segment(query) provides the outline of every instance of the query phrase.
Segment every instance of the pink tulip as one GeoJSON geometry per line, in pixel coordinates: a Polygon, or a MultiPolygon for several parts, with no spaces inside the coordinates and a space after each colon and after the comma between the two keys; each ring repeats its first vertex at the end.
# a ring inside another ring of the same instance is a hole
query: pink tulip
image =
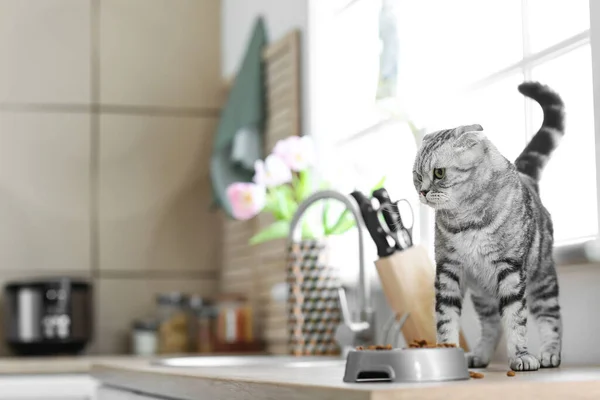
{"type": "Polygon", "coordinates": [[[247,220],[252,218],[258,214],[264,207],[266,199],[266,190],[263,186],[252,183],[244,183],[238,182],[230,185],[226,191],[227,197],[232,207],[232,212],[235,219],[242,220],[247,220]]]}
{"type": "Polygon", "coordinates": [[[296,171],[301,171],[313,165],[315,160],[315,150],[313,141],[310,136],[304,136],[300,137],[296,136],[291,136],[291,137],[278,141],[274,148],[273,153],[280,157],[291,170],[296,171]]]}
{"type": "Polygon", "coordinates": [[[281,158],[271,153],[264,162],[258,159],[255,163],[255,174],[253,179],[256,184],[267,187],[272,187],[287,183],[292,180],[292,174],[289,168],[281,158]]]}

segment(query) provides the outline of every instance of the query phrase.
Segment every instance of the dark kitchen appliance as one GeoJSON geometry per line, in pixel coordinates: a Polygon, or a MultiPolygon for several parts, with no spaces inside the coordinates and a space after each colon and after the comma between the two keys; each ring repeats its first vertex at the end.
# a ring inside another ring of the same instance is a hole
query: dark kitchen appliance
{"type": "Polygon", "coordinates": [[[52,278],[35,280],[10,282],[4,286],[4,312],[3,316],[5,340],[12,351],[19,355],[45,355],[76,354],[82,351],[91,339],[93,318],[92,311],[92,287],[88,282],[69,278],[52,278]]]}

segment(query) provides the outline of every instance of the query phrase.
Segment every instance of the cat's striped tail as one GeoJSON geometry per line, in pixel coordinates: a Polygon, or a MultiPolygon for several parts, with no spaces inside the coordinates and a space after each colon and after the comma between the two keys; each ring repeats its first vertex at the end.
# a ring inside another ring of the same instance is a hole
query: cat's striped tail
{"type": "Polygon", "coordinates": [[[538,102],[543,110],[543,122],[541,127],[518,157],[515,162],[518,171],[533,178],[536,182],[540,180],[542,171],[546,165],[552,153],[557,147],[565,132],[565,118],[564,103],[558,94],[550,88],[537,82],[525,82],[518,86],[519,92],[528,97],[538,102]]]}

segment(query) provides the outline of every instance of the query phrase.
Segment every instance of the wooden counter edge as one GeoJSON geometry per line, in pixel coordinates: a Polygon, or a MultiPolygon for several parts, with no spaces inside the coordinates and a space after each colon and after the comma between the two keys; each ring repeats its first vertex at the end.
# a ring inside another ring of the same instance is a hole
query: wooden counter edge
{"type": "Polygon", "coordinates": [[[509,398],[534,399],[553,400],[578,399],[600,399],[600,381],[578,381],[556,382],[538,381],[506,382],[498,381],[485,383],[485,378],[468,385],[456,385],[416,388],[406,388],[401,390],[389,389],[384,389],[371,392],[370,400],[470,400],[474,399],[497,400],[505,400],[509,398]]]}
{"type": "Polygon", "coordinates": [[[275,378],[271,381],[260,379],[219,376],[217,377],[197,375],[192,372],[180,373],[176,371],[160,369],[154,370],[137,363],[129,363],[117,364],[108,362],[93,364],[91,372],[93,377],[106,384],[127,388],[161,396],[167,396],[183,400],[193,399],[192,395],[206,392],[218,397],[226,395],[229,400],[253,398],[286,398],[302,400],[339,399],[348,400],[402,400],[406,399],[425,400],[461,400],[485,398],[487,400],[504,400],[515,395],[519,398],[552,400],[557,399],[600,399],[600,380],[586,380],[552,381],[550,375],[547,379],[523,380],[519,381],[519,376],[512,378],[502,378],[498,375],[492,379],[471,380],[453,384],[437,384],[420,387],[414,386],[389,388],[382,384],[379,388],[361,389],[359,385],[345,386],[309,386],[299,382],[283,382],[275,378]]]}

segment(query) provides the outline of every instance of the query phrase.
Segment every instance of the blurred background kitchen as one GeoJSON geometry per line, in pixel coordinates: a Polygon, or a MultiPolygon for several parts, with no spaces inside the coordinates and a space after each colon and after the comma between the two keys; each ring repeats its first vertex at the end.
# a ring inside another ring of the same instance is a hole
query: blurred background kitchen
{"type": "MultiPolygon", "coordinates": [[[[589,243],[598,233],[597,169],[594,118],[600,115],[600,3],[584,0],[419,0],[0,0],[0,283],[4,286],[1,354],[144,354],[249,352],[288,353],[288,335],[285,297],[286,251],[284,235],[252,245],[249,239],[273,222],[268,212],[242,222],[232,218],[225,187],[236,181],[251,182],[255,157],[264,158],[278,141],[293,136],[311,136],[316,154],[310,170],[315,174],[309,190],[319,189],[321,180],[344,193],[369,188],[382,179],[393,198],[407,198],[415,211],[414,240],[432,249],[432,215],[420,207],[412,184],[412,162],[422,134],[441,127],[479,122],[508,159],[514,159],[541,123],[541,110],[515,90],[524,79],[541,80],[562,94],[568,111],[568,132],[542,180],[542,197],[554,217],[565,324],[564,361],[584,363],[600,360],[595,334],[600,328],[595,305],[600,303],[600,271],[589,243]]],[[[330,263],[338,268],[352,301],[358,267],[355,227],[330,237],[330,263]]],[[[390,312],[372,271],[373,301],[380,323],[390,312]]],[[[463,327],[470,342],[479,334],[472,306],[466,305],[463,327]]],[[[375,246],[367,241],[367,264],[376,259],[375,246]]]]}

